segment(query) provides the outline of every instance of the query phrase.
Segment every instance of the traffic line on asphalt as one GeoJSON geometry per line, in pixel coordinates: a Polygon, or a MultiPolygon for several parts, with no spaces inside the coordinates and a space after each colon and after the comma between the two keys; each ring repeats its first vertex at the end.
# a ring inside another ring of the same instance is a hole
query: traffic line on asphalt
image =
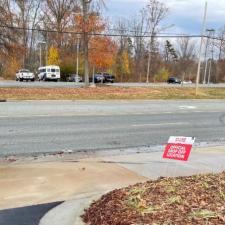
{"type": "Polygon", "coordinates": [[[186,105],[182,106],[179,106],[180,109],[196,109],[198,107],[195,106],[186,105]]]}

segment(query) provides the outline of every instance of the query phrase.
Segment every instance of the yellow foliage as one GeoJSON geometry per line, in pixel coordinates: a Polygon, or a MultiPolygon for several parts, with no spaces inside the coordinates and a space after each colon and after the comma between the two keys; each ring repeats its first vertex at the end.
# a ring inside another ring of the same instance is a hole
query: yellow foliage
{"type": "Polygon", "coordinates": [[[125,74],[129,74],[130,72],[129,57],[128,52],[127,51],[123,51],[122,55],[123,69],[123,73],[125,74]]]}
{"type": "Polygon", "coordinates": [[[48,65],[60,65],[60,61],[58,48],[56,48],[53,46],[51,46],[48,53],[48,65]]]}
{"type": "Polygon", "coordinates": [[[125,50],[121,52],[117,55],[116,66],[117,75],[118,73],[120,76],[125,75],[129,75],[130,73],[130,68],[129,55],[127,51],[125,50]]]}
{"type": "Polygon", "coordinates": [[[169,75],[169,71],[164,68],[163,68],[159,70],[157,74],[156,74],[154,78],[155,78],[155,81],[162,82],[164,82],[168,80],[169,75]]]}

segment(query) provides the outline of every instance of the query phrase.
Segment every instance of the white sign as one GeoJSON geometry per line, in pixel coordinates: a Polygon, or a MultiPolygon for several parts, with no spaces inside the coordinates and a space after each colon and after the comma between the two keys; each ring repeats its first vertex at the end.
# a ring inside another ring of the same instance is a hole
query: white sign
{"type": "Polygon", "coordinates": [[[168,141],[168,143],[177,144],[188,144],[193,145],[195,141],[195,137],[191,137],[175,136],[171,136],[168,141]]]}

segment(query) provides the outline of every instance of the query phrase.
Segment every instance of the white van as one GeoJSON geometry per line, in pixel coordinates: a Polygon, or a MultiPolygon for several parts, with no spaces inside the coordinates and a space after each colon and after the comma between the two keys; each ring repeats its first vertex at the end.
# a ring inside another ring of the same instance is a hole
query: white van
{"type": "Polygon", "coordinates": [[[61,76],[60,75],[60,67],[58,66],[52,65],[48,65],[50,66],[40,67],[38,70],[38,77],[39,81],[43,80],[46,81],[59,81],[61,76]]]}

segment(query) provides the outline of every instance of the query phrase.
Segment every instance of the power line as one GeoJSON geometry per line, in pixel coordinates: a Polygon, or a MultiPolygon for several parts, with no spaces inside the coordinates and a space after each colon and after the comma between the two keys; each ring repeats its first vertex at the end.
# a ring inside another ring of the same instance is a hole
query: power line
{"type": "MultiPolygon", "coordinates": [[[[189,34],[191,35],[185,34],[174,34],[168,35],[164,34],[152,35],[152,36],[148,34],[149,35],[141,35],[125,34],[121,34],[105,33],[101,33],[89,32],[88,36],[99,36],[118,37],[122,37],[145,38],[150,38],[153,36],[156,38],[199,38],[204,37],[202,38],[207,38],[220,41],[225,41],[225,39],[224,39],[220,37],[211,37],[207,35],[202,35],[204,36],[193,34],[195,35],[189,34]]],[[[83,33],[84,32],[70,31],[62,31],[52,30],[40,28],[27,28],[15,26],[1,25],[0,24],[0,28],[2,28],[18,30],[34,31],[46,33],[56,33],[65,34],[78,35],[82,35],[83,33]]]]}
{"type": "MultiPolygon", "coordinates": [[[[149,34],[151,34],[151,32],[149,32],[141,31],[141,32],[138,30],[123,29],[111,28],[106,30],[111,31],[123,32],[126,33],[124,32],[134,33],[149,34]]],[[[175,35],[182,36],[180,35],[186,36],[184,35],[188,36],[188,34],[175,33],[163,32],[157,32],[161,35],[175,35]]]]}
{"type": "MultiPolygon", "coordinates": [[[[70,34],[77,35],[81,35],[84,33],[82,32],[68,31],[64,31],[50,30],[39,28],[27,28],[15,26],[0,25],[1,28],[4,28],[18,30],[36,31],[38,32],[53,33],[70,34]]],[[[119,37],[145,37],[147,38],[152,36],[150,35],[140,35],[122,34],[102,33],[99,33],[89,32],[89,36],[102,36],[119,37]]],[[[185,35],[182,34],[178,35],[154,35],[154,37],[161,38],[177,38],[181,37],[198,38],[202,36],[198,35],[185,35]]]]}

